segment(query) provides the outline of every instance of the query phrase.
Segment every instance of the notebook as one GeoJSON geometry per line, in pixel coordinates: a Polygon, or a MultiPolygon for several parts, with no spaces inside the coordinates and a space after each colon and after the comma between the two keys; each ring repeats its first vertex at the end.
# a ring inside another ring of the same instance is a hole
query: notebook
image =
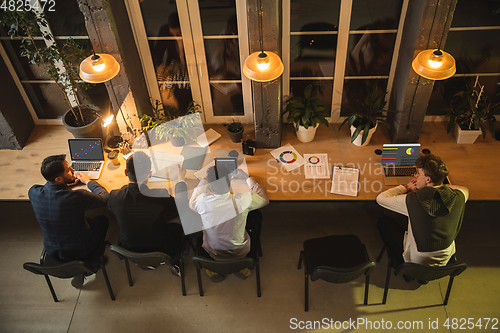
{"type": "Polygon", "coordinates": [[[102,140],[99,138],[92,138],[88,139],[84,138],[79,138],[77,139],[68,139],[71,161],[70,165],[76,172],[86,174],[91,179],[98,179],[101,175],[104,164],[104,156],[102,144],[102,140]]]}
{"type": "Polygon", "coordinates": [[[414,177],[416,170],[415,164],[420,152],[420,144],[384,144],[382,152],[381,164],[383,168],[383,174],[384,184],[389,186],[409,183],[414,177]]]}

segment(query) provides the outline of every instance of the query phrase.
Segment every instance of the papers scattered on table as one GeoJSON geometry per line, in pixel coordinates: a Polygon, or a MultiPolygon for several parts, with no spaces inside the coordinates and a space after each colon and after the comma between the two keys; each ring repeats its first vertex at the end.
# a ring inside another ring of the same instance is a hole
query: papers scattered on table
{"type": "Polygon", "coordinates": [[[270,152],[277,162],[283,165],[288,172],[305,164],[306,162],[298,152],[289,144],[282,147],[276,149],[270,152]]]}
{"type": "Polygon", "coordinates": [[[215,141],[221,137],[221,134],[217,132],[214,129],[210,128],[207,131],[201,134],[197,137],[197,143],[201,146],[205,148],[215,141]]]}
{"type": "Polygon", "coordinates": [[[213,161],[209,163],[201,169],[193,174],[193,175],[196,179],[200,181],[204,178],[205,178],[207,174],[207,170],[211,167],[215,165],[215,161],[213,161]]]}
{"type": "Polygon", "coordinates": [[[154,177],[175,181],[184,180],[185,175],[187,171],[182,167],[184,160],[184,156],[180,155],[171,154],[158,151],[151,151],[151,150],[147,152],[151,159],[151,166],[154,177]]]}
{"type": "Polygon", "coordinates": [[[357,196],[358,192],[359,182],[359,169],[345,167],[333,166],[332,171],[332,180],[330,192],[333,194],[337,194],[351,196],[357,196]]]}
{"type": "Polygon", "coordinates": [[[305,179],[330,179],[330,170],[328,166],[328,158],[327,154],[304,154],[304,158],[306,162],[304,166],[305,179]]]}

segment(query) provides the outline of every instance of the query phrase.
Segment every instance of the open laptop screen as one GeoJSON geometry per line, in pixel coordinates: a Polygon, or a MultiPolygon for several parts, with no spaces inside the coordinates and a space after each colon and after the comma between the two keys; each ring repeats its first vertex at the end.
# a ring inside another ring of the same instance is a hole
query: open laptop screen
{"type": "Polygon", "coordinates": [[[69,147],[71,156],[71,160],[75,161],[82,160],[80,161],[97,160],[104,160],[104,157],[102,145],[102,140],[97,138],[91,139],[85,139],[82,138],[78,139],[68,139],[69,147]]]}
{"type": "Polygon", "coordinates": [[[401,166],[414,166],[419,155],[420,149],[420,144],[384,144],[383,146],[381,163],[382,165],[401,166]]]}

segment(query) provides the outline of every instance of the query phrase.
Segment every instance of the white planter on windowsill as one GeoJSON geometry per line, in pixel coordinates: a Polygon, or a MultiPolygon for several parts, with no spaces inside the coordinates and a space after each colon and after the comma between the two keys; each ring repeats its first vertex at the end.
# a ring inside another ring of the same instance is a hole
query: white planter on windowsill
{"type": "MultiPolygon", "coordinates": [[[[364,146],[368,145],[372,137],[378,126],[378,121],[375,126],[371,128],[370,129],[368,133],[367,137],[364,143],[362,144],[361,145],[364,130],[361,131],[357,137],[352,143],[355,145],[360,146],[364,146]]],[[[352,136],[356,130],[356,127],[355,127],[351,125],[350,129],[351,131],[351,138],[352,136]]]]}
{"type": "Polygon", "coordinates": [[[478,136],[482,134],[482,130],[462,130],[458,124],[455,124],[455,136],[458,144],[473,144],[476,140],[478,136]]]}
{"type": "MultiPolygon", "coordinates": [[[[314,139],[316,131],[319,125],[319,123],[314,127],[310,126],[306,129],[305,127],[301,126],[299,126],[299,130],[297,131],[296,132],[298,140],[305,143],[311,142],[314,139]]],[[[295,123],[295,122],[293,124],[295,129],[296,124],[295,123]]]]}

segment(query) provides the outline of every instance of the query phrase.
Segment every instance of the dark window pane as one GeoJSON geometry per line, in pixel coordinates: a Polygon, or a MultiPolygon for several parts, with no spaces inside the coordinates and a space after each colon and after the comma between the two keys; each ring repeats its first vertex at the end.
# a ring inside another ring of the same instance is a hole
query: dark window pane
{"type": "Polygon", "coordinates": [[[373,33],[371,34],[367,33],[365,34],[351,34],[349,39],[348,50],[348,57],[346,61],[346,76],[385,76],[389,75],[396,36],[396,33],[373,33]]]}
{"type": "Polygon", "coordinates": [[[175,1],[151,0],[145,0],[140,3],[141,11],[145,26],[147,35],[149,37],[159,37],[172,36],[180,31],[180,26],[175,1]]]}
{"type": "Polygon", "coordinates": [[[176,84],[164,85],[159,85],[162,102],[164,106],[172,106],[176,108],[180,111],[181,115],[187,111],[188,107],[192,100],[193,100],[189,83],[180,83],[176,84]]]}
{"type": "Polygon", "coordinates": [[[63,116],[65,112],[69,110],[69,106],[66,102],[63,94],[55,83],[47,83],[35,84],[23,83],[24,87],[28,94],[37,114],[40,119],[55,119],[63,116]]]}
{"type": "Polygon", "coordinates": [[[76,0],[66,0],[62,1],[55,1],[54,11],[48,11],[49,4],[47,3],[44,11],[47,16],[47,20],[52,33],[55,36],[87,36],[87,32],[84,19],[83,13],[80,11],[79,6],[76,0]]]}
{"type": "MultiPolygon", "coordinates": [[[[41,65],[33,65],[28,63],[28,58],[20,56],[20,52],[21,40],[7,40],[1,42],[5,48],[14,67],[15,67],[19,77],[22,80],[50,80],[50,76],[45,73],[45,68],[41,65]]],[[[35,45],[41,48],[46,46],[45,41],[35,41],[35,45]]]]}
{"type": "Polygon", "coordinates": [[[376,84],[378,88],[379,92],[383,94],[386,90],[387,86],[387,79],[346,79],[344,83],[342,102],[341,108],[341,112],[340,116],[345,117],[349,116],[352,112],[351,109],[354,108],[355,109],[360,106],[360,103],[363,103],[368,93],[372,91],[376,84]]]}
{"type": "MultiPolygon", "coordinates": [[[[104,83],[100,83],[98,84],[94,84],[90,85],[85,89],[81,87],[77,88],[77,93],[79,100],[82,104],[89,104],[97,106],[101,110],[101,114],[106,115],[108,110],[110,107],[110,98],[107,91],[106,87],[104,83]]],[[[119,110],[115,110],[115,114],[116,112],[119,110]]]]}
{"type": "Polygon", "coordinates": [[[290,40],[291,46],[291,58],[290,73],[291,77],[333,77],[335,54],[336,56],[337,35],[301,35],[299,36],[291,36],[290,40]]]}
{"type": "Polygon", "coordinates": [[[500,30],[486,30],[484,31],[450,31],[444,49],[455,58],[457,69],[457,73],[461,74],[478,73],[496,73],[500,72],[500,30]]]}
{"type": "MultiPolygon", "coordinates": [[[[313,1],[309,0],[291,0],[291,6],[290,29],[291,32],[306,31],[321,31],[314,28],[314,25],[318,23],[325,23],[335,27],[336,31],[338,27],[340,8],[340,0],[317,0],[313,1]]],[[[327,32],[327,29],[322,30],[327,32]]]]}
{"type": "Polygon", "coordinates": [[[200,14],[202,26],[203,35],[237,35],[238,31],[237,26],[235,0],[210,0],[208,1],[199,1],[200,14]]]}
{"type": "Polygon", "coordinates": [[[374,30],[397,29],[398,26],[403,0],[379,0],[375,1],[371,0],[353,0],[350,30],[374,30]]]}
{"type": "Polygon", "coordinates": [[[478,1],[464,0],[458,0],[453,17],[452,27],[462,27],[485,26],[496,26],[500,25],[500,2],[497,0],[482,0],[478,1]]]}
{"type": "Polygon", "coordinates": [[[240,61],[238,39],[236,38],[227,38],[225,39],[211,39],[205,40],[205,48],[207,55],[207,62],[209,73],[209,78],[212,79],[229,79],[227,80],[241,79],[240,61]]]}
{"type": "Polygon", "coordinates": [[[244,114],[243,104],[242,85],[238,83],[211,83],[211,92],[214,116],[243,116],[244,114]]]}
{"type": "Polygon", "coordinates": [[[304,90],[310,83],[317,91],[317,96],[324,104],[326,110],[331,110],[332,99],[333,87],[333,80],[291,80],[290,85],[291,97],[304,97],[304,90]]]}
{"type": "MultiPolygon", "coordinates": [[[[476,77],[453,77],[446,80],[435,81],[433,91],[429,103],[426,115],[444,115],[447,113],[441,108],[444,106],[448,106],[457,92],[465,90],[467,85],[473,87],[476,81],[476,77]]],[[[479,82],[484,88],[484,95],[491,104],[494,104],[500,101],[500,97],[495,96],[500,93],[500,76],[483,76],[479,78],[479,82]]]]}

